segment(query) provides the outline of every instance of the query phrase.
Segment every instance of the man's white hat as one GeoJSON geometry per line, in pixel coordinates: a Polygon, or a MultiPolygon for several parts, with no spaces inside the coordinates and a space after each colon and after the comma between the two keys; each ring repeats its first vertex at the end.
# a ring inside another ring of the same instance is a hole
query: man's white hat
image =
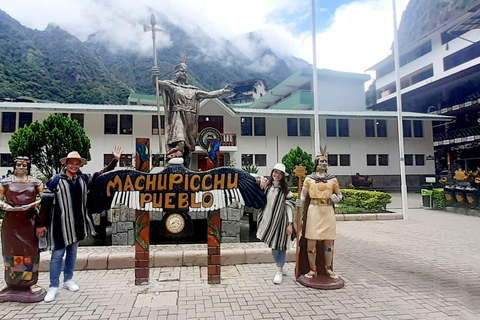
{"type": "Polygon", "coordinates": [[[87,160],[85,158],[81,157],[79,153],[76,151],[72,151],[65,157],[60,159],[60,162],[64,165],[65,165],[68,159],[77,159],[81,161],[81,166],[87,164],[87,160]]]}

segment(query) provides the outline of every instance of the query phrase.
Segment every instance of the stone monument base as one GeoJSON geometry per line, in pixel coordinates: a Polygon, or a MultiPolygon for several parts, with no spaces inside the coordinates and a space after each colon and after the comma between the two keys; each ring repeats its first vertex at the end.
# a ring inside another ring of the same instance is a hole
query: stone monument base
{"type": "Polygon", "coordinates": [[[307,287],[311,287],[316,289],[329,290],[339,289],[344,287],[344,282],[342,278],[332,279],[331,277],[323,275],[318,275],[314,277],[311,279],[307,278],[303,275],[300,275],[297,279],[298,282],[303,285],[307,287]]]}
{"type": "Polygon", "coordinates": [[[47,293],[45,289],[38,287],[41,289],[35,293],[31,293],[29,289],[24,290],[9,288],[7,288],[0,292],[0,302],[8,302],[6,301],[15,302],[29,303],[42,301],[47,293]]]}

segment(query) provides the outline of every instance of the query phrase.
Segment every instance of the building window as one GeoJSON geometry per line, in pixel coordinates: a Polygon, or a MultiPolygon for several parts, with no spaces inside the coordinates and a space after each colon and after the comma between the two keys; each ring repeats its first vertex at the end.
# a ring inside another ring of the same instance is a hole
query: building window
{"type": "Polygon", "coordinates": [[[118,126],[118,117],[117,115],[109,114],[105,114],[104,119],[104,133],[107,134],[117,134],[118,126]]]}
{"type": "Polygon", "coordinates": [[[311,132],[310,119],[306,118],[301,118],[299,119],[300,129],[300,136],[311,136],[311,132]]]}
{"type": "Polygon", "coordinates": [[[444,71],[450,70],[451,69],[462,64],[472,60],[480,56],[480,43],[476,41],[476,43],[469,46],[448,56],[443,59],[444,71]]]}
{"type": "Polygon", "coordinates": [[[412,166],[414,165],[413,156],[414,155],[409,154],[405,154],[405,166],[412,166]]]}
{"type": "Polygon", "coordinates": [[[379,167],[380,166],[388,166],[389,164],[388,158],[389,158],[388,154],[381,154],[377,155],[371,154],[367,154],[367,166],[376,166],[378,162],[379,167]]]}
{"type": "Polygon", "coordinates": [[[266,154],[256,154],[255,157],[255,164],[257,167],[262,166],[266,166],[266,154]]]}
{"type": "Polygon", "coordinates": [[[265,123],[265,118],[261,117],[255,117],[254,120],[254,135],[257,136],[265,136],[266,131],[265,127],[266,121],[265,123]]]}
{"type": "Polygon", "coordinates": [[[365,136],[368,137],[387,137],[387,135],[386,120],[376,120],[366,119],[365,122],[365,136]]]}
{"type": "Polygon", "coordinates": [[[132,134],[133,128],[133,116],[131,115],[120,115],[120,134],[132,134]]]}
{"type": "MultiPolygon", "coordinates": [[[[119,160],[119,167],[132,167],[133,162],[132,159],[133,158],[131,154],[122,154],[119,160]]],[[[104,154],[104,166],[106,166],[112,161],[113,157],[113,155],[111,154],[104,154]]]]}
{"type": "MultiPolygon", "coordinates": [[[[158,129],[158,115],[152,115],[152,135],[157,135],[159,134],[158,129]]],[[[162,136],[165,132],[164,130],[165,128],[165,119],[164,115],[161,115],[160,119],[161,121],[161,128],[162,136]]]]}
{"type": "Polygon", "coordinates": [[[387,127],[386,120],[376,120],[376,125],[377,137],[387,137],[387,127]]]}
{"type": "Polygon", "coordinates": [[[368,154],[366,155],[367,159],[367,166],[376,166],[377,164],[377,156],[372,154],[368,154]]]}
{"type": "Polygon", "coordinates": [[[407,138],[412,137],[412,136],[416,138],[422,138],[423,136],[423,122],[419,120],[403,120],[403,136],[407,138]]]}
{"type": "Polygon", "coordinates": [[[287,136],[311,136],[311,128],[310,119],[306,118],[287,118],[287,136]]]}
{"type": "Polygon", "coordinates": [[[388,166],[389,164],[388,158],[388,154],[379,154],[378,157],[378,162],[379,166],[388,166]]]}
{"type": "Polygon", "coordinates": [[[296,118],[287,118],[287,136],[298,136],[298,119],[296,118]]]}
{"type": "Polygon", "coordinates": [[[242,154],[241,157],[242,167],[253,164],[253,155],[251,154],[242,154]]]}
{"type": "Polygon", "coordinates": [[[152,167],[165,167],[165,154],[153,154],[152,157],[152,167]]]}
{"type": "Polygon", "coordinates": [[[340,156],[340,166],[350,166],[350,155],[348,154],[342,154],[338,155],[340,156]]]}
{"type": "Polygon", "coordinates": [[[2,154],[0,155],[1,167],[12,167],[13,169],[14,162],[10,154],[2,154]]]}
{"type": "Polygon", "coordinates": [[[252,132],[256,136],[265,136],[266,129],[265,126],[265,118],[261,117],[257,118],[257,117],[253,118],[253,122],[251,117],[242,117],[241,120],[241,135],[244,136],[252,136],[252,132]],[[252,125],[253,123],[253,127],[252,129],[252,125]]]}
{"type": "Polygon", "coordinates": [[[419,120],[414,120],[413,123],[413,129],[414,137],[417,138],[423,138],[423,122],[419,120]]]}
{"type": "MultiPolygon", "coordinates": [[[[326,133],[327,137],[335,137],[337,136],[336,119],[326,119],[326,133]]],[[[330,161],[329,162],[330,164],[330,161]]]]}
{"type": "Polygon", "coordinates": [[[71,116],[71,120],[76,120],[83,129],[84,127],[84,114],[76,113],[72,113],[71,116]]]}
{"type": "Polygon", "coordinates": [[[411,51],[407,53],[400,56],[400,66],[403,66],[419,58],[432,51],[431,41],[429,39],[429,41],[417,47],[411,51]]]}
{"type": "Polygon", "coordinates": [[[328,164],[328,166],[338,166],[338,155],[332,154],[328,154],[327,158],[328,164]]]}
{"type": "Polygon", "coordinates": [[[326,125],[327,129],[327,137],[348,137],[349,135],[349,124],[348,119],[327,119],[326,125]]]}
{"type": "Polygon", "coordinates": [[[122,167],[132,167],[133,162],[132,159],[133,158],[131,154],[122,154],[119,160],[119,166],[122,167]]]}
{"type": "Polygon", "coordinates": [[[415,162],[416,166],[424,166],[425,164],[425,155],[423,154],[416,154],[415,157],[415,162]]]}
{"type": "Polygon", "coordinates": [[[331,166],[339,166],[337,165],[344,166],[350,166],[350,155],[348,154],[343,154],[337,155],[333,154],[329,154],[328,157],[328,165],[331,166]]]}
{"type": "Polygon", "coordinates": [[[16,126],[16,113],[14,112],[2,112],[2,132],[15,132],[16,126]]]}
{"type": "Polygon", "coordinates": [[[349,120],[347,119],[338,119],[338,136],[341,137],[349,137],[349,120]]]}
{"type": "Polygon", "coordinates": [[[241,135],[244,136],[252,136],[252,118],[250,117],[242,117],[241,120],[241,135]]]}
{"type": "Polygon", "coordinates": [[[23,128],[25,125],[29,126],[32,122],[33,113],[26,113],[20,112],[19,115],[19,128],[23,128]]]}

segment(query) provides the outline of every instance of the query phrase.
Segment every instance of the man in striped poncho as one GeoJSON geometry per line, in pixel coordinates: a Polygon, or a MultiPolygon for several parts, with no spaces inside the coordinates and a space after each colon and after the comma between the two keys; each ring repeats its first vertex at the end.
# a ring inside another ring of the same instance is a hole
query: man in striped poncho
{"type": "Polygon", "coordinates": [[[79,286],[72,280],[76,257],[77,249],[80,241],[84,240],[87,236],[95,235],[94,225],[91,216],[87,211],[87,193],[89,184],[101,174],[114,169],[123,151],[120,147],[115,147],[113,153],[113,160],[103,170],[92,175],[81,173],[80,168],[88,162],[75,151],[71,152],[59,161],[66,166],[62,173],[58,174],[47,182],[46,189],[42,197],[42,204],[39,216],[36,223],[36,232],[39,239],[44,231],[47,235],[49,248],[52,252],[50,263],[50,287],[43,301],[50,302],[54,300],[59,286],[59,279],[62,269],[63,259],[65,255],[64,270],[64,287],[70,291],[79,291],[79,286]]]}

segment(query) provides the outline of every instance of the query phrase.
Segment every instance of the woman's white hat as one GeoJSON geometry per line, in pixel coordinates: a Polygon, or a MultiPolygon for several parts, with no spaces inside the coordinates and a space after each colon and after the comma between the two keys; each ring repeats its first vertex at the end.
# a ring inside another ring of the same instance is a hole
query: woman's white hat
{"type": "Polygon", "coordinates": [[[286,172],[286,168],[284,164],[282,163],[276,163],[273,168],[272,171],[274,170],[278,170],[284,173],[285,176],[288,176],[288,173],[286,172]]]}
{"type": "Polygon", "coordinates": [[[87,164],[87,160],[85,158],[81,157],[79,153],[76,151],[72,151],[65,157],[60,159],[60,162],[64,165],[65,165],[68,159],[76,159],[81,160],[81,166],[87,164]]]}

